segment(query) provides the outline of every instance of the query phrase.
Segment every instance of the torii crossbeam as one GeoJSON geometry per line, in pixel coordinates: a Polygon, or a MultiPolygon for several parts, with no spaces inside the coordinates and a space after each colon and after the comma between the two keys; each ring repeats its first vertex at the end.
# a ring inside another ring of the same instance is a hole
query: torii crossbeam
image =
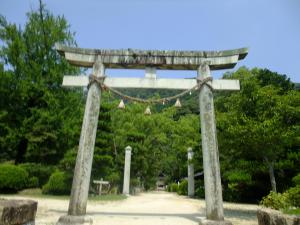
{"type": "MultiPolygon", "coordinates": [[[[230,69],[234,67],[238,61],[244,59],[248,53],[248,49],[244,48],[226,51],[156,51],[134,50],[130,49],[122,50],[109,50],[87,49],[69,47],[57,44],[56,47],[57,51],[67,59],[70,64],[85,67],[93,67],[93,75],[102,80],[106,86],[113,88],[145,88],[186,90],[193,87],[204,78],[210,77],[210,70],[230,69]],[[198,74],[197,79],[156,79],[156,69],[177,70],[197,70],[198,74]],[[105,76],[105,68],[146,69],[146,78],[113,78],[105,76]]],[[[97,84],[94,82],[90,84],[88,92],[75,169],[69,206],[68,215],[60,218],[57,224],[92,224],[92,219],[85,216],[94,148],[100,104],[101,90],[97,84]]],[[[212,89],[204,85],[199,91],[199,97],[204,174],[206,209],[206,219],[200,221],[200,224],[220,224],[225,225],[232,224],[224,219],[221,180],[214,109],[212,89]]],[[[210,83],[214,90],[240,90],[239,80],[224,80],[214,80],[210,83]]],[[[63,86],[70,87],[88,86],[90,79],[86,76],[65,76],[63,82],[63,86]]]]}

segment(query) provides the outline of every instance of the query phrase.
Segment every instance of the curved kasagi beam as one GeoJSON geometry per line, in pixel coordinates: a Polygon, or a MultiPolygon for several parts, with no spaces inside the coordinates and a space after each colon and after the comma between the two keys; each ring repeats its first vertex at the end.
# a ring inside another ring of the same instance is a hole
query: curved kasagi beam
{"type": "Polygon", "coordinates": [[[211,70],[229,69],[234,67],[238,61],[244,59],[248,53],[248,48],[243,48],[231,50],[219,51],[175,51],[167,50],[169,51],[153,50],[138,50],[128,49],[114,50],[92,49],[87,49],[72,47],[56,44],[55,47],[58,52],[65,57],[68,62],[73,65],[85,67],[92,67],[97,57],[100,57],[102,62],[106,68],[144,69],[146,67],[154,67],[158,69],[173,70],[196,70],[202,63],[208,63],[211,70]]]}

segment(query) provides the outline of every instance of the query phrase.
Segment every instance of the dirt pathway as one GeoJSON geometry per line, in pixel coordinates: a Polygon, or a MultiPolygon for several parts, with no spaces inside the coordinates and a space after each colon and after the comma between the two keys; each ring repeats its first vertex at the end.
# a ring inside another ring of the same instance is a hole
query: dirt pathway
{"type": "MultiPolygon", "coordinates": [[[[124,200],[111,202],[89,201],[87,209],[88,215],[92,217],[95,225],[171,225],[198,225],[199,218],[204,217],[205,213],[205,203],[203,200],[189,199],[189,198],[170,193],[162,192],[153,192],[149,193],[144,193],[137,196],[132,196],[124,200]]],[[[68,200],[61,200],[37,198],[30,198],[38,201],[38,210],[36,220],[36,225],[53,225],[61,215],[67,214],[68,200]]],[[[257,205],[252,205],[240,204],[224,203],[225,217],[235,225],[257,225],[256,214],[257,205]]]]}

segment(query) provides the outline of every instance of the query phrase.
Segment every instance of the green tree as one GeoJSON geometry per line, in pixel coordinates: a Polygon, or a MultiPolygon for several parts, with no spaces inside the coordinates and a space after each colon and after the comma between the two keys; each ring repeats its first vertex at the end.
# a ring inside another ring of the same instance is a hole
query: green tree
{"type": "Polygon", "coordinates": [[[120,173],[117,166],[116,159],[117,156],[114,150],[114,140],[112,126],[111,111],[114,105],[108,101],[106,92],[102,96],[101,111],[100,109],[97,131],[95,145],[93,162],[92,173],[92,179],[100,180],[102,178],[105,180],[109,180],[113,187],[119,185],[120,179],[120,173]]]}
{"type": "Polygon", "coordinates": [[[240,179],[241,183],[249,185],[253,182],[253,176],[257,173],[268,170],[272,190],[276,191],[277,188],[274,170],[287,155],[287,153],[297,141],[297,131],[299,124],[297,120],[299,116],[299,101],[289,101],[292,95],[295,100],[299,97],[299,92],[292,91],[293,86],[286,77],[266,70],[256,69],[250,70],[242,68],[232,74],[226,74],[226,78],[238,78],[241,82],[241,91],[239,92],[219,97],[216,102],[218,125],[218,129],[221,157],[224,158],[223,169],[227,171],[224,178],[235,182],[240,179]]]}
{"type": "Polygon", "coordinates": [[[0,130],[1,134],[0,147],[0,152],[5,157],[0,160],[13,160],[17,163],[26,161],[39,162],[47,164],[54,164],[58,162],[66,150],[77,144],[78,132],[80,125],[82,110],[82,91],[76,91],[64,90],[61,86],[62,78],[63,74],[71,74],[79,71],[71,66],[58,54],[54,48],[55,42],[61,42],[70,45],[74,45],[73,33],[70,32],[69,26],[64,17],[55,16],[50,13],[41,2],[37,11],[32,11],[27,14],[27,21],[24,28],[10,23],[2,16],[0,16],[0,38],[1,42],[0,57],[1,62],[0,73],[1,77],[0,90],[1,105],[0,118],[0,130]]]}
{"type": "MultiPolygon", "coordinates": [[[[187,176],[187,148],[192,147],[196,153],[198,159],[200,155],[199,146],[200,137],[199,128],[199,116],[190,114],[178,116],[178,111],[174,107],[170,107],[163,109],[158,113],[155,106],[151,107],[152,115],[144,115],[145,105],[135,103],[133,104],[127,104],[125,110],[114,110],[112,118],[113,120],[115,147],[118,157],[119,170],[123,172],[124,162],[124,148],[129,145],[133,148],[132,155],[131,177],[138,179],[144,186],[147,189],[154,187],[158,176],[163,173],[167,177],[169,181],[179,180],[187,176]]],[[[198,160],[200,161],[197,165],[201,164],[202,160],[198,160]]]]}

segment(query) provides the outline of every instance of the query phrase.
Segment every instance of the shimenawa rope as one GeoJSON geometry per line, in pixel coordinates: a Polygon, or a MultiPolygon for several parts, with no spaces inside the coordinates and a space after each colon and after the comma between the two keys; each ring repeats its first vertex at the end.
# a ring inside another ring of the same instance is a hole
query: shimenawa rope
{"type": "Polygon", "coordinates": [[[93,75],[89,75],[89,80],[88,89],[94,83],[96,83],[103,90],[108,90],[124,99],[137,102],[150,104],[159,103],[165,103],[172,100],[179,98],[192,91],[199,89],[199,90],[205,85],[209,87],[211,89],[213,89],[211,85],[207,82],[212,81],[212,77],[208,77],[203,79],[197,79],[197,84],[193,87],[180,93],[173,96],[156,99],[144,99],[127,95],[119,91],[104,84],[105,77],[97,77],[93,75]]]}

